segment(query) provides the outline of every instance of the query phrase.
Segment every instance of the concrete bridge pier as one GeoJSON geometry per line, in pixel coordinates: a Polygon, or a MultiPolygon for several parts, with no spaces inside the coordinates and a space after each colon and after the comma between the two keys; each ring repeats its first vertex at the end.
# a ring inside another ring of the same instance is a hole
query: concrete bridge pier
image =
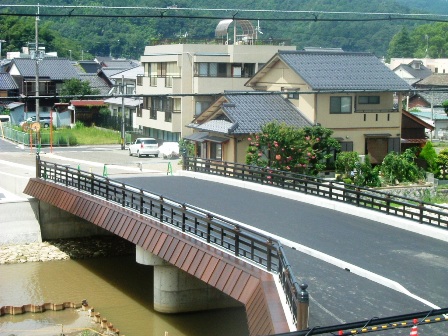
{"type": "Polygon", "coordinates": [[[136,260],[139,264],[154,266],[154,309],[159,312],[164,313],[177,313],[216,309],[234,307],[243,307],[243,305],[234,299],[201,281],[195,277],[172,265],[152,253],[145,250],[141,246],[136,246],[136,260]]]}

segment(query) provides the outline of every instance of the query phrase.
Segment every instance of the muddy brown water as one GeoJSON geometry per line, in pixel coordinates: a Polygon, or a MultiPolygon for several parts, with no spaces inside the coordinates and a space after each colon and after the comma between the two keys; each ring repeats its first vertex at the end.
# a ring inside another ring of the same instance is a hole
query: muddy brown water
{"type": "MultiPolygon", "coordinates": [[[[0,306],[12,305],[19,306],[31,303],[35,304],[71,302],[79,303],[84,299],[104,318],[120,331],[120,335],[131,336],[153,336],[234,335],[248,335],[245,313],[243,309],[227,309],[195,313],[167,315],[154,312],[152,307],[153,287],[153,269],[149,266],[140,265],[135,262],[135,256],[127,256],[78,260],[40,262],[6,265],[0,265],[0,306]]],[[[63,311],[47,311],[43,313],[28,313],[13,316],[7,315],[0,317],[0,335],[59,335],[63,332],[67,335],[87,335],[83,328],[98,329],[98,324],[93,323],[87,312],[67,309],[63,311]]]]}

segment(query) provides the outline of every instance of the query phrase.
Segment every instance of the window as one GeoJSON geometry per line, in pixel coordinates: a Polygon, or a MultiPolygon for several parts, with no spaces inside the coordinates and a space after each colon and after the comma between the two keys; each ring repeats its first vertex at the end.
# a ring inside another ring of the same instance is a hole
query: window
{"type": "Polygon", "coordinates": [[[195,114],[196,116],[201,114],[203,112],[209,107],[211,103],[207,101],[196,101],[195,108],[195,114]]]}
{"type": "Polygon", "coordinates": [[[352,111],[352,97],[345,97],[347,96],[342,97],[338,96],[339,97],[330,97],[330,113],[351,113],[352,111]]]}
{"type": "Polygon", "coordinates": [[[137,75],[137,86],[142,86],[143,84],[143,76],[141,75],[137,75]]]}
{"type": "Polygon", "coordinates": [[[361,104],[379,104],[380,102],[380,96],[359,96],[358,99],[358,103],[361,104]]]}
{"type": "Polygon", "coordinates": [[[226,64],[224,63],[207,63],[201,62],[203,63],[197,63],[196,66],[196,75],[202,77],[226,77],[226,64]]]}
{"type": "Polygon", "coordinates": [[[158,63],[157,72],[157,76],[160,77],[165,77],[167,72],[167,63],[158,63]]]}
{"type": "Polygon", "coordinates": [[[211,143],[210,146],[211,153],[210,154],[210,158],[213,159],[221,160],[222,158],[222,144],[220,143],[211,143]]]}
{"type": "Polygon", "coordinates": [[[344,142],[340,142],[341,147],[341,151],[344,152],[352,152],[353,150],[353,142],[351,141],[342,141],[344,142]]]}

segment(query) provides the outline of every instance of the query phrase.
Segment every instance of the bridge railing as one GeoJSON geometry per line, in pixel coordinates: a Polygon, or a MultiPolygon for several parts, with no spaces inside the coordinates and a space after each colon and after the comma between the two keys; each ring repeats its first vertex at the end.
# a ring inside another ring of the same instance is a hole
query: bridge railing
{"type": "Polygon", "coordinates": [[[330,181],[322,178],[248,165],[217,160],[188,157],[183,157],[183,170],[214,175],[246,181],[312,195],[340,202],[352,204],[356,206],[370,209],[387,214],[401,217],[421,223],[448,229],[448,207],[429,203],[416,199],[393,195],[388,193],[335,181],[330,181]]]}
{"type": "Polygon", "coordinates": [[[64,165],[43,161],[38,158],[36,164],[36,177],[72,188],[120,205],[125,208],[131,209],[139,214],[152,217],[169,226],[174,227],[183,232],[193,235],[198,239],[225,249],[237,257],[242,258],[278,275],[283,288],[295,322],[303,325],[304,321],[298,321],[299,311],[300,295],[305,292],[301,289],[284,254],[282,246],[277,240],[249,229],[236,222],[203,209],[159,195],[98,175],[64,165]]]}

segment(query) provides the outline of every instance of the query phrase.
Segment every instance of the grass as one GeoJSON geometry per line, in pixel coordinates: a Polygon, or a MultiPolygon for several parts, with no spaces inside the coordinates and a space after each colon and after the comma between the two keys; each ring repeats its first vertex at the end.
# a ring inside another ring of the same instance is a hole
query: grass
{"type": "Polygon", "coordinates": [[[119,132],[112,130],[108,130],[92,127],[77,126],[73,129],[65,128],[61,128],[57,130],[60,134],[71,138],[76,139],[76,143],[79,145],[93,145],[116,144],[121,144],[121,135],[119,132]]]}

